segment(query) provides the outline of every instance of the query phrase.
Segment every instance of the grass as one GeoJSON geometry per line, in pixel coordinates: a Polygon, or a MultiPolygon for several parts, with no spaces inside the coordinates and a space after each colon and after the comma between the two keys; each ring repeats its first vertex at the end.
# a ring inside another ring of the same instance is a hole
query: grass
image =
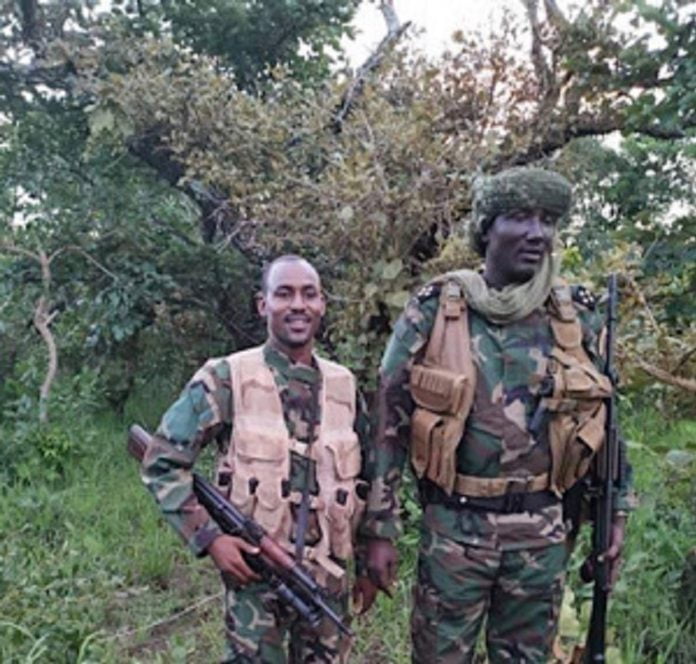
{"type": "MultiPolygon", "coordinates": [[[[162,520],[138,479],[135,463],[125,453],[125,422],[111,416],[90,419],[91,436],[60,475],[47,480],[38,465],[32,476],[0,490],[0,660],[5,664],[36,662],[92,664],[106,662],[204,663],[218,659],[222,648],[221,600],[218,579],[207,560],[194,560],[162,520]]],[[[696,619],[693,600],[696,590],[684,588],[684,569],[689,551],[696,546],[696,463],[682,459],[679,466],[667,460],[669,450],[696,451],[696,421],[664,423],[657,413],[645,412],[629,417],[625,424],[642,504],[630,520],[624,572],[610,607],[611,640],[623,663],[696,662],[696,619]]],[[[392,600],[381,596],[374,610],[357,622],[358,634],[352,661],[366,663],[387,662],[398,664],[409,661],[408,626],[411,581],[414,577],[416,536],[412,527],[401,544],[401,575],[392,600]]],[[[125,415],[153,426],[149,409],[125,415]]],[[[588,591],[571,582],[581,607],[588,591]]],[[[582,626],[586,620],[586,607],[577,623],[582,626]]]]}

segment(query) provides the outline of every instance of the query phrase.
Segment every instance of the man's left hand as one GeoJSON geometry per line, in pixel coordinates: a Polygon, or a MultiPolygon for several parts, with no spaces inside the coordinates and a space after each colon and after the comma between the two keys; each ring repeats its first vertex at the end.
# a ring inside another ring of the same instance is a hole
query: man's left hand
{"type": "Polygon", "coordinates": [[[611,541],[609,549],[600,557],[600,560],[607,560],[609,567],[609,585],[608,590],[612,590],[615,586],[618,580],[622,561],[622,554],[625,540],[626,516],[622,515],[615,515],[612,523],[611,534],[611,541]]]}
{"type": "Polygon", "coordinates": [[[352,597],[354,612],[358,615],[362,615],[368,611],[374,603],[378,588],[367,576],[358,576],[355,581],[352,592],[352,597]]]}

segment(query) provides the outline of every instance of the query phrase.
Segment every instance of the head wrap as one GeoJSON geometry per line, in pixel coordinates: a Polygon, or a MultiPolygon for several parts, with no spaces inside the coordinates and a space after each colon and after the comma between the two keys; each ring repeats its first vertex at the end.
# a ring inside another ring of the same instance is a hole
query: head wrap
{"type": "Polygon", "coordinates": [[[539,168],[525,167],[516,167],[501,172],[493,176],[479,177],[474,181],[472,189],[473,204],[472,215],[468,229],[470,246],[481,255],[485,255],[485,244],[482,237],[498,215],[518,210],[527,210],[540,209],[552,215],[559,220],[567,214],[571,203],[571,185],[564,177],[557,173],[539,168]]]}

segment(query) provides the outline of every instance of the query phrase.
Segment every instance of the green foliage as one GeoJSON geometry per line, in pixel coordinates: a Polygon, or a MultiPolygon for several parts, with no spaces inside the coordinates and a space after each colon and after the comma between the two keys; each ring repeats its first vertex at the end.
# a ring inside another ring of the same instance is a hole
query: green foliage
{"type": "Polygon", "coordinates": [[[696,431],[693,421],[680,421],[669,427],[658,413],[634,415],[626,432],[632,442],[630,450],[636,471],[636,483],[640,490],[641,506],[630,520],[631,536],[627,548],[622,587],[618,588],[614,611],[616,623],[621,626],[620,633],[628,661],[656,661],[682,663],[693,661],[696,651],[695,615],[684,614],[681,610],[682,581],[687,555],[696,537],[696,462],[679,467],[670,461],[668,450],[679,449],[696,453],[696,431]]]}
{"type": "Polygon", "coordinates": [[[67,470],[95,441],[89,428],[82,432],[80,426],[92,416],[101,400],[96,373],[84,370],[61,382],[51,396],[51,407],[60,415],[44,425],[37,420],[38,402],[32,395],[38,394],[38,384],[40,373],[39,358],[31,355],[21,368],[20,378],[8,380],[4,387],[2,419],[5,436],[5,462],[0,470],[0,478],[7,482],[31,483],[33,479],[40,477],[50,486],[62,478],[67,470]]]}
{"type": "MultiPolygon", "coordinates": [[[[687,557],[696,538],[696,433],[693,420],[683,420],[670,423],[658,411],[629,408],[623,425],[640,505],[628,519],[627,538],[621,575],[610,601],[609,626],[609,643],[620,649],[622,660],[627,663],[660,662],[682,664],[693,661],[696,655],[695,616],[682,612],[684,587],[682,580],[686,571],[687,557]],[[670,461],[670,449],[692,459],[679,467],[670,461]]],[[[566,628],[565,636],[582,643],[589,620],[592,588],[579,580],[579,568],[589,548],[590,527],[584,527],[583,537],[570,562],[569,582],[579,622],[572,631],[566,628]]]]}
{"type": "MultiPolygon", "coordinates": [[[[40,471],[21,483],[2,483],[0,501],[0,660],[13,664],[28,662],[208,662],[219,654],[223,643],[218,578],[206,561],[197,561],[187,552],[161,518],[137,476],[137,466],[125,453],[125,422],[93,417],[80,424],[79,433],[93,441],[65,466],[61,477],[47,483],[40,471]]],[[[625,568],[610,605],[610,643],[620,648],[623,663],[671,662],[682,664],[693,661],[696,650],[689,614],[683,612],[683,580],[687,555],[696,538],[696,467],[693,460],[675,466],[666,453],[677,450],[683,455],[696,454],[694,421],[679,421],[668,427],[658,412],[642,410],[631,414],[625,422],[641,505],[629,520],[625,568]]],[[[411,513],[400,547],[400,575],[392,601],[382,595],[370,615],[357,622],[358,638],[354,653],[355,662],[409,662],[408,623],[411,584],[415,574],[418,533],[413,487],[406,485],[404,495],[411,513]]],[[[569,575],[581,609],[581,626],[586,625],[589,587],[576,584],[579,555],[569,575]]]]}
{"type": "Polygon", "coordinates": [[[0,50],[7,59],[0,68],[0,174],[5,185],[0,195],[0,339],[9,352],[0,358],[0,384],[17,376],[21,363],[34,353],[35,342],[30,323],[39,294],[47,297],[54,316],[53,330],[58,342],[59,366],[69,374],[86,362],[100,372],[103,392],[113,406],[122,407],[139,374],[141,351],[157,350],[149,375],[164,370],[180,378],[211,353],[256,341],[258,327],[250,314],[250,282],[256,274],[245,258],[220,247],[215,250],[201,241],[195,209],[167,183],[160,182],[128,153],[123,138],[134,131],[123,115],[93,104],[92,83],[116,72],[123,76],[142,54],[139,44],[152,37],[166,39],[175,53],[193,48],[216,57],[216,66],[231,76],[230,69],[237,69],[238,83],[253,87],[267,77],[271,67],[285,63],[295,76],[306,82],[326,73],[332,47],[338,55],[338,41],[345,32],[356,3],[350,0],[310,3],[233,3],[210,0],[195,2],[115,2],[106,7],[77,2],[9,3],[0,20],[0,50]],[[42,280],[39,263],[27,253],[52,255],[50,285],[42,280]]]}
{"type": "Polygon", "coordinates": [[[693,401],[688,393],[683,396],[675,389],[654,388],[656,369],[661,367],[665,380],[691,378],[696,370],[693,350],[696,346],[696,310],[692,294],[696,286],[696,238],[693,232],[696,222],[696,201],[693,185],[693,144],[688,141],[665,142],[643,137],[624,138],[615,148],[593,139],[584,139],[573,142],[564,150],[558,162],[576,184],[576,209],[570,227],[564,231],[567,247],[566,266],[580,282],[593,285],[600,293],[604,287],[602,281],[610,270],[621,275],[620,356],[622,381],[632,387],[634,394],[642,392],[647,403],[657,398],[682,415],[693,414],[693,401]]]}
{"type": "Polygon", "coordinates": [[[194,52],[216,56],[224,67],[231,69],[240,87],[250,88],[267,75],[272,68],[280,64],[286,65],[297,79],[313,81],[326,77],[331,63],[331,52],[340,53],[340,39],[351,31],[348,25],[358,4],[358,0],[270,0],[254,3],[237,0],[199,0],[184,2],[178,0],[160,4],[161,20],[169,24],[174,41],[190,47],[194,52]]]}
{"type": "MultiPolygon", "coordinates": [[[[0,171],[10,185],[0,195],[1,240],[31,251],[62,252],[52,266],[51,302],[58,310],[60,357],[71,371],[85,359],[101,371],[109,403],[121,409],[139,377],[144,352],[162,350],[146,363],[183,376],[205,356],[252,343],[260,338],[248,304],[260,254],[300,251],[317,263],[330,295],[329,321],[322,343],[328,352],[351,365],[371,389],[380,350],[400,307],[415,286],[441,270],[476,263],[462,248],[459,231],[469,209],[469,180],[476,172],[536,160],[564,147],[552,161],[578,183],[579,219],[570,243],[584,259],[608,256],[607,247],[622,243],[614,262],[621,266],[628,252],[641,256],[641,265],[631,265],[631,282],[655,311],[637,316],[625,354],[650,358],[659,369],[683,378],[692,374],[693,203],[690,92],[693,88],[693,16],[676,2],[615,4],[609,12],[601,2],[587,3],[566,21],[550,13],[545,35],[528,57],[529,28],[508,15],[486,35],[458,34],[456,49],[436,62],[406,50],[392,54],[354,98],[351,112],[338,132],[332,116],[351,82],[339,71],[319,81],[314,74],[325,70],[327,49],[345,32],[354,1],[245,3],[198,0],[187,2],[114,3],[108,11],[79,4],[43,3],[36,23],[14,8],[1,41],[7,52],[21,45],[46,57],[29,60],[42,76],[0,72],[8,84],[3,109],[15,122],[1,124],[0,171]],[[214,192],[229,199],[227,217],[206,222],[205,243],[200,240],[196,211],[171,185],[199,198],[214,192]],[[568,144],[572,136],[602,135],[614,128],[628,135],[619,151],[588,140],[568,144]],[[126,148],[146,159],[169,184],[159,184],[126,148]],[[166,353],[179,358],[167,366],[166,353]],[[16,218],[30,222],[17,229],[16,218]]],[[[34,340],[25,330],[41,286],[36,263],[15,254],[0,263],[8,302],[0,312],[0,334],[12,351],[1,360],[3,375],[10,375],[34,340]]],[[[623,374],[640,388],[655,379],[636,366],[623,374]]],[[[605,269],[606,261],[596,260],[591,271],[605,269]]]]}
{"type": "MultiPolygon", "coordinates": [[[[50,1],[0,4],[0,178],[0,402],[5,456],[0,472],[0,656],[3,662],[207,662],[221,650],[216,577],[186,555],[158,517],[123,450],[124,422],[141,421],[152,427],[189,374],[204,358],[256,343],[263,335],[250,307],[260,253],[300,251],[316,262],[327,287],[330,316],[321,345],[356,370],[369,391],[390,325],[415,285],[451,268],[476,265],[459,232],[468,212],[470,176],[520,162],[552,163],[577,183],[577,214],[566,234],[566,267],[582,281],[602,288],[599,276],[612,268],[622,273],[621,373],[637,412],[648,401],[686,418],[694,401],[659,389],[641,362],[684,381],[694,376],[694,94],[696,74],[692,7],[676,1],[619,3],[588,2],[566,22],[550,16],[536,56],[528,56],[529,31],[509,16],[487,36],[460,33],[455,51],[434,62],[406,49],[387,58],[377,77],[367,81],[338,133],[332,117],[350,82],[344,73],[327,69],[357,2],[115,1],[107,8],[91,2],[50,1]],[[47,361],[31,321],[40,295],[49,298],[60,360],[48,425],[37,424],[37,397],[47,361]],[[198,209],[171,185],[201,194],[215,190],[227,197],[234,224],[216,222],[216,232],[201,240],[198,209]],[[28,252],[55,255],[48,286],[28,252]],[[624,132],[618,148],[578,136],[602,136],[614,130],[624,132]],[[147,168],[130,152],[137,141],[152,142],[147,168]],[[124,421],[94,419],[103,402],[124,414],[124,421]],[[215,599],[170,622],[171,615],[203,597],[215,599]]],[[[696,538],[693,463],[668,452],[694,446],[693,421],[667,428],[661,416],[640,414],[630,422],[631,450],[643,503],[631,520],[625,576],[612,603],[613,638],[628,662],[694,662],[696,651],[682,580],[687,551],[696,538]]],[[[417,504],[408,482],[403,497],[410,514],[402,544],[402,573],[394,603],[381,597],[375,613],[361,624],[356,654],[365,661],[406,661],[409,588],[415,565],[417,504]]]]}

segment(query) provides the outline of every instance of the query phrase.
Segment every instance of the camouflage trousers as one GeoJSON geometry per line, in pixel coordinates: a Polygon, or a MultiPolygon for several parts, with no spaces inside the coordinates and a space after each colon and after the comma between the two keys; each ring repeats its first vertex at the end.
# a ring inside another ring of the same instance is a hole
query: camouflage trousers
{"type": "MultiPolygon", "coordinates": [[[[226,651],[222,664],[312,664],[316,663],[341,664],[347,663],[350,647],[350,639],[339,633],[338,629],[326,619],[317,630],[312,629],[291,610],[280,603],[276,595],[266,583],[260,583],[240,588],[226,579],[225,605],[226,651]]],[[[341,581],[328,584],[332,597],[329,604],[348,623],[348,601],[347,582],[341,581]]]]}
{"type": "Polygon", "coordinates": [[[478,637],[485,619],[487,655],[490,663],[545,663],[551,660],[552,647],[557,629],[563,588],[566,551],[564,543],[538,548],[513,551],[500,551],[466,545],[425,528],[422,535],[411,625],[413,651],[412,662],[419,664],[464,664],[472,661],[478,637]]]}

